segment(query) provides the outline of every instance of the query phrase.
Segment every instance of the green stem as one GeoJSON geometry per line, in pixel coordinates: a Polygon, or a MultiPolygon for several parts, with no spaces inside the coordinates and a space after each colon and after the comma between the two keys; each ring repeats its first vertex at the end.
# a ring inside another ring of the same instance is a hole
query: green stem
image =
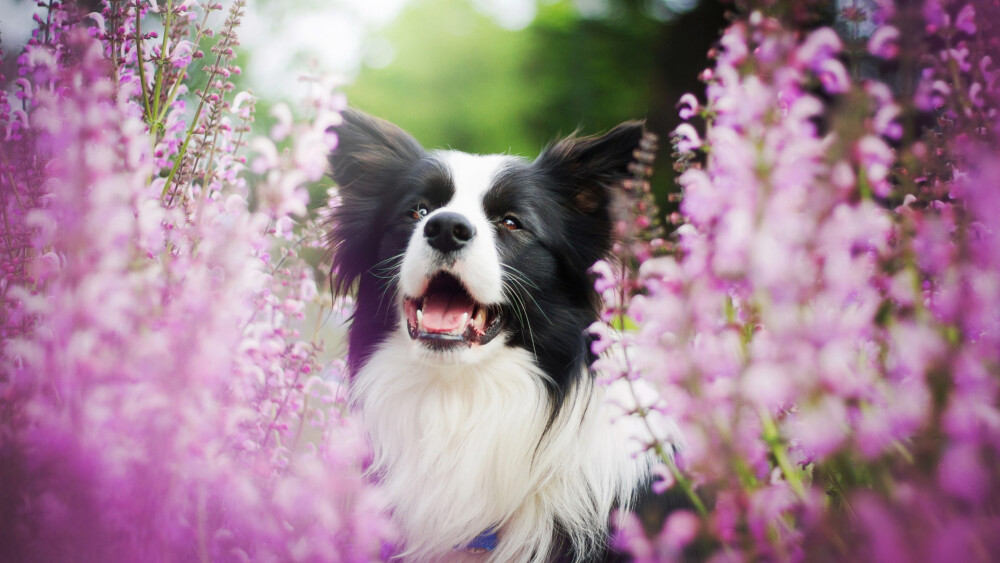
{"type": "MultiPolygon", "coordinates": [[[[170,106],[176,98],[180,88],[186,77],[187,72],[184,68],[172,86],[164,103],[159,109],[159,113],[155,116],[157,123],[162,124],[163,121],[170,106]]],[[[212,10],[206,8],[194,42],[194,48],[198,49],[204,34],[204,30],[207,23],[207,19],[212,10]]]]}
{"type": "Polygon", "coordinates": [[[691,481],[686,478],[677,466],[672,456],[665,451],[658,442],[655,447],[656,453],[669,469],[676,482],[681,488],[694,506],[698,514],[703,517],[708,517],[708,511],[703,502],[695,491],[691,481]]]}
{"type": "Polygon", "coordinates": [[[159,105],[165,71],[167,56],[166,50],[169,36],[172,16],[172,0],[167,0],[166,8],[166,15],[164,18],[164,24],[163,37],[161,43],[160,58],[157,67],[152,104],[152,109],[151,116],[154,120],[153,124],[154,128],[160,124],[155,118],[159,113],[159,105]]]}
{"type": "Polygon", "coordinates": [[[161,194],[161,199],[166,196],[169,191],[172,181],[184,158],[189,144],[193,137],[193,133],[197,126],[208,95],[210,84],[216,74],[210,74],[208,78],[208,84],[203,92],[193,120],[186,133],[184,141],[178,151],[176,158],[168,176],[161,194]]]}
{"type": "Polygon", "coordinates": [[[203,201],[208,199],[211,191],[209,186],[213,172],[213,167],[215,156],[218,139],[218,129],[216,128],[210,147],[209,157],[206,166],[206,171],[203,177],[203,201]]]}
{"type": "Polygon", "coordinates": [[[794,493],[802,499],[806,498],[805,490],[799,473],[789,460],[786,446],[771,415],[762,407],[757,410],[763,427],[763,439],[768,445],[778,465],[794,493]]]}
{"type": "MultiPolygon", "coordinates": [[[[637,414],[642,421],[647,433],[653,442],[653,448],[658,457],[667,467],[676,482],[691,502],[700,516],[707,517],[709,512],[698,495],[689,479],[680,471],[675,462],[672,455],[668,453],[653,430],[648,419],[648,410],[641,406],[632,380],[626,376],[625,379],[628,384],[633,399],[636,403],[637,414]]],[[[623,351],[625,362],[628,370],[629,361],[627,352],[623,351]]]]}
{"type": "MultiPolygon", "coordinates": [[[[161,195],[161,199],[166,196],[176,173],[179,168],[181,163],[186,155],[186,151],[195,130],[197,126],[203,109],[212,87],[212,81],[218,74],[217,70],[213,70],[208,76],[206,85],[203,91],[194,117],[188,129],[183,142],[178,152],[177,157],[164,185],[161,195]]],[[[217,56],[214,67],[217,69],[223,61],[221,51],[217,56]]],[[[234,25],[228,25],[227,28],[228,33],[232,33],[234,25]]]]}
{"type": "MultiPolygon", "coordinates": [[[[165,182],[161,195],[161,199],[165,197],[169,191],[174,177],[186,153],[187,147],[192,137],[193,125],[189,130],[178,152],[175,160],[165,182]]],[[[197,123],[197,119],[198,115],[196,114],[194,123],[197,123]]],[[[201,109],[199,105],[199,114],[201,109]]]]}
{"type": "Polygon", "coordinates": [[[858,173],[858,179],[857,183],[860,196],[864,200],[869,201],[873,199],[872,189],[865,170],[864,167],[860,167],[858,173]]]}
{"type": "MultiPolygon", "coordinates": [[[[623,357],[626,367],[626,374],[624,378],[627,383],[631,394],[636,406],[636,411],[653,443],[653,450],[668,468],[675,481],[691,502],[700,516],[707,517],[708,511],[689,480],[683,474],[677,466],[671,454],[666,451],[652,427],[648,419],[648,410],[642,406],[640,399],[633,382],[628,376],[631,371],[631,365],[627,348],[623,345],[622,350],[623,357]]],[[[625,288],[628,280],[628,272],[627,267],[623,262],[622,267],[622,278],[620,300],[624,311],[627,296],[625,288]]]]}
{"type": "Polygon", "coordinates": [[[140,81],[140,85],[147,124],[151,124],[151,119],[150,102],[146,87],[144,64],[142,49],[141,18],[141,10],[138,0],[135,4],[136,16],[136,28],[135,37],[137,53],[137,59],[140,81]]]}

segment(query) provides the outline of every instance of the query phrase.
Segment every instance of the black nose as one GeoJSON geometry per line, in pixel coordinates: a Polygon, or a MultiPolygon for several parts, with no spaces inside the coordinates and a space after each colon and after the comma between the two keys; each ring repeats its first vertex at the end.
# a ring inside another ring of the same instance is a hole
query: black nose
{"type": "Polygon", "coordinates": [[[429,219],[424,228],[424,235],[429,245],[442,252],[452,252],[460,249],[475,237],[475,228],[464,216],[453,212],[442,212],[429,219]]]}

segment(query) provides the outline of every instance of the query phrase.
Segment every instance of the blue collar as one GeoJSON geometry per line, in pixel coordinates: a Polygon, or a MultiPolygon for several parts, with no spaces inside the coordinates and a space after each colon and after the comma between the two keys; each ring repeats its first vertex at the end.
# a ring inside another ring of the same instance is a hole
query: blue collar
{"type": "Polygon", "coordinates": [[[481,533],[468,544],[465,548],[466,551],[481,552],[491,552],[498,546],[498,535],[495,528],[490,528],[481,533]]]}

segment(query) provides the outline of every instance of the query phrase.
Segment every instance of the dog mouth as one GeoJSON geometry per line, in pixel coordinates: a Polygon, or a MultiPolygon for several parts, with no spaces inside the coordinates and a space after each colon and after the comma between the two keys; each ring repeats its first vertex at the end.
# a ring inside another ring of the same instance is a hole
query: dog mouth
{"type": "Polygon", "coordinates": [[[437,350],[443,350],[486,344],[498,335],[504,321],[500,306],[482,304],[473,299],[460,280],[448,273],[440,272],[431,278],[422,296],[404,298],[404,309],[410,338],[437,350]]]}

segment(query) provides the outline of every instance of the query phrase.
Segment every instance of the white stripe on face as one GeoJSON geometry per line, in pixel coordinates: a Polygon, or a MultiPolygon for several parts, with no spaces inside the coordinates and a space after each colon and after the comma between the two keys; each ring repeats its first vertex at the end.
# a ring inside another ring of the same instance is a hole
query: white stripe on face
{"type": "Polygon", "coordinates": [[[409,241],[401,269],[401,284],[402,296],[422,296],[430,277],[440,271],[447,271],[462,281],[473,298],[481,304],[496,304],[502,301],[501,267],[495,245],[494,226],[484,212],[483,198],[492,186],[497,175],[505,166],[517,158],[503,155],[475,155],[454,151],[438,151],[433,155],[443,162],[448,170],[454,185],[454,194],[448,203],[428,214],[416,227],[409,241]],[[423,230],[427,221],[443,211],[461,214],[473,225],[476,234],[466,247],[446,257],[427,243],[423,230]]]}

